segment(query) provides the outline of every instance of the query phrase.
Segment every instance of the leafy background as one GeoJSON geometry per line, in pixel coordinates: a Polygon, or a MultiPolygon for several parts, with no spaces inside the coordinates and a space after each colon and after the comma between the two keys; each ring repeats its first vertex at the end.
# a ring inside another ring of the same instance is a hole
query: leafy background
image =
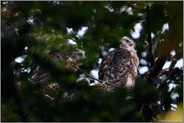
{"type": "Polygon", "coordinates": [[[183,109],[182,105],[183,101],[183,67],[174,67],[177,61],[183,59],[183,27],[183,2],[130,2],[126,1],[108,2],[93,2],[87,1],[63,2],[59,1],[51,2],[7,2],[1,1],[1,15],[2,19],[1,24],[1,94],[1,121],[35,121],[39,122],[46,121],[137,121],[182,121],[182,117],[183,109]],[[75,83],[81,72],[76,72],[68,71],[63,68],[57,69],[53,68],[50,63],[44,61],[42,57],[48,56],[48,52],[53,50],[60,49],[67,52],[72,52],[75,47],[84,50],[86,54],[87,60],[81,60],[82,65],[79,67],[88,74],[93,70],[98,70],[99,63],[99,59],[104,57],[104,55],[108,53],[110,48],[117,48],[119,45],[119,39],[124,35],[134,38],[137,52],[141,62],[138,69],[139,75],[136,81],[135,87],[131,90],[134,95],[129,99],[129,91],[124,88],[118,89],[113,93],[110,94],[102,93],[94,87],[88,86],[86,82],[75,83]],[[64,92],[59,89],[48,89],[39,85],[30,82],[30,72],[34,65],[39,65],[45,70],[50,73],[50,81],[55,81],[61,85],[64,91],[71,93],[75,93],[74,99],[66,99],[61,96],[64,92]],[[140,35],[137,39],[131,36],[135,30],[134,26],[138,23],[141,25],[140,35]],[[57,95],[56,100],[52,101],[45,99],[44,94],[46,90],[52,95],[57,95]],[[174,64],[170,68],[162,69],[166,61],[174,64]],[[77,34],[84,27],[86,28],[83,36],[77,34]],[[141,73],[140,69],[144,67],[148,68],[148,72],[141,73]],[[21,62],[15,62],[16,57],[23,59],[21,62]],[[162,29],[164,24],[168,25],[167,30],[162,29]],[[176,114],[174,118],[169,117],[174,114],[176,114]],[[171,58],[171,50],[174,54],[171,58]],[[69,40],[75,42],[70,44],[69,40]],[[155,55],[153,58],[151,52],[155,55]],[[152,47],[150,52],[150,45],[152,47]]]}

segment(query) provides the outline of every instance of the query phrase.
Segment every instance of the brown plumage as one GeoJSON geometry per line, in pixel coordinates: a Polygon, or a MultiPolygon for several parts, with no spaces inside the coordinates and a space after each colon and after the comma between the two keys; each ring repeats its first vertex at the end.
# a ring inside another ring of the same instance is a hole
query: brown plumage
{"type": "Polygon", "coordinates": [[[135,83],[135,78],[137,74],[137,69],[139,62],[139,60],[136,53],[135,46],[133,40],[127,37],[123,37],[120,41],[120,48],[118,48],[112,51],[108,54],[106,55],[102,61],[102,62],[99,67],[99,79],[103,81],[105,83],[109,83],[112,85],[106,84],[105,85],[107,86],[102,86],[102,90],[107,91],[111,91],[115,89],[115,87],[130,87],[134,85],[135,83]]]}
{"type": "MultiPolygon", "coordinates": [[[[70,55],[65,53],[60,50],[57,50],[56,52],[51,55],[51,60],[53,65],[58,68],[62,69],[63,66],[60,63],[60,61],[62,61],[66,62],[66,66],[65,67],[70,70],[75,71],[76,71],[76,68],[74,68],[70,65],[74,62],[75,62],[80,59],[84,59],[85,57],[85,52],[79,49],[75,49],[73,53],[70,55]]],[[[38,83],[42,85],[47,85],[47,81],[49,76],[49,73],[43,70],[40,66],[35,66],[37,67],[33,68],[31,77],[31,81],[35,83],[38,83]]],[[[44,58],[47,60],[47,57],[44,58]]]]}

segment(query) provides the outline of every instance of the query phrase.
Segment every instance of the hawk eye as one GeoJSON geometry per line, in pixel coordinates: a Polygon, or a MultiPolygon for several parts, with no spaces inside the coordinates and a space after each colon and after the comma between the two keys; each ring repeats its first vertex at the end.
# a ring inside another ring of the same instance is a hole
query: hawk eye
{"type": "Polygon", "coordinates": [[[124,40],[128,43],[131,42],[127,39],[124,40]]]}
{"type": "Polygon", "coordinates": [[[80,55],[82,55],[82,53],[77,53],[80,55]]]}
{"type": "Polygon", "coordinates": [[[125,41],[129,46],[133,46],[133,42],[132,44],[131,40],[127,39],[125,39],[125,41]]]}

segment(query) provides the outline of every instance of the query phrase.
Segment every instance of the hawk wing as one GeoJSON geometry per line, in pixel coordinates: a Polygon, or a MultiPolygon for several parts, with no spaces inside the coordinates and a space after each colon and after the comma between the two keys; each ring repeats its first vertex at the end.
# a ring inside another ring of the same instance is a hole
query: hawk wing
{"type": "Polygon", "coordinates": [[[132,57],[130,51],[125,49],[123,49],[119,48],[112,51],[106,56],[104,58],[99,68],[99,79],[105,82],[107,82],[116,86],[120,86],[124,85],[125,86],[128,82],[130,77],[131,80],[133,69],[134,69],[133,64],[132,57]]]}
{"type": "MultiPolygon", "coordinates": [[[[49,77],[49,73],[45,71],[39,66],[36,66],[32,68],[31,75],[31,81],[32,81],[39,84],[44,85],[48,84],[47,83],[48,77],[49,77]]],[[[59,61],[62,60],[66,59],[66,54],[63,52],[59,50],[55,51],[51,56],[52,62],[53,65],[57,67],[61,67],[59,61]]],[[[44,58],[42,59],[44,60],[48,60],[48,58],[46,57],[44,58]]]]}

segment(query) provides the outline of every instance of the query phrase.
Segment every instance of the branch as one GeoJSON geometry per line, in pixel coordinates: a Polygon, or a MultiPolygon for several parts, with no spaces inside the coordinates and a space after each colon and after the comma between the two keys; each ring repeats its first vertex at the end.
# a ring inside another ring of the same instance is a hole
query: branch
{"type": "Polygon", "coordinates": [[[101,85],[102,87],[104,83],[105,84],[115,87],[119,87],[117,86],[116,86],[110,83],[102,81],[91,76],[77,66],[73,64],[71,65],[77,69],[82,72],[88,77],[101,83],[101,85]]]}
{"type": "Polygon", "coordinates": [[[20,119],[31,112],[36,110],[40,108],[36,108],[34,109],[29,112],[27,112],[19,117],[19,119],[20,119]]]}
{"type": "Polygon", "coordinates": [[[47,94],[44,94],[44,96],[47,100],[52,101],[55,99],[47,94]]]}
{"type": "Polygon", "coordinates": [[[150,62],[151,66],[151,68],[154,64],[154,58],[152,46],[151,36],[150,21],[150,9],[149,5],[147,5],[146,10],[147,12],[146,19],[147,31],[148,35],[147,39],[148,43],[148,56],[147,60],[150,62]]]}
{"type": "Polygon", "coordinates": [[[166,75],[166,77],[167,78],[163,79],[158,88],[160,90],[164,87],[167,82],[167,81],[169,78],[174,67],[177,62],[177,59],[175,58],[174,57],[169,67],[169,71],[166,75]]]}

